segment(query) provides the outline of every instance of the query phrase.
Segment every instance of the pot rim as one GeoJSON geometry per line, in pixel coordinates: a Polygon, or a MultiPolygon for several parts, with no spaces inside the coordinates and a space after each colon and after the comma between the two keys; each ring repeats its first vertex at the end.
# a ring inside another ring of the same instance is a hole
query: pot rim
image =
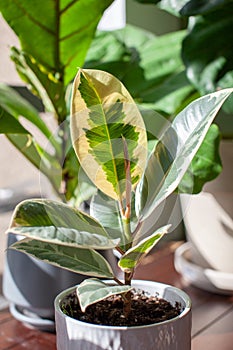
{"type": "MultiPolygon", "coordinates": [[[[159,282],[147,280],[132,280],[132,286],[139,287],[139,285],[143,286],[144,285],[156,285],[164,288],[168,288],[181,297],[184,301],[185,307],[181,313],[177,316],[173,318],[168,320],[147,325],[133,326],[119,326],[99,325],[81,321],[73,318],[63,313],[60,307],[60,304],[64,297],[76,288],[78,286],[74,286],[62,291],[63,292],[59,293],[55,299],[54,304],[55,308],[55,312],[59,313],[60,315],[71,322],[78,324],[85,325],[85,327],[94,328],[106,328],[116,330],[136,329],[141,328],[145,328],[168,324],[186,316],[191,310],[192,303],[190,297],[182,290],[178,288],[171,285],[159,282]]],[[[117,283],[113,280],[104,280],[112,283],[117,283]]]]}

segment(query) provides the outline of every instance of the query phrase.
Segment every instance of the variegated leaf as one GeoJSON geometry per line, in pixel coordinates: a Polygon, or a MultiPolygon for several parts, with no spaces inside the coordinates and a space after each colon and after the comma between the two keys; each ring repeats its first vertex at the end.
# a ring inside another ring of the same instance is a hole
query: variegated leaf
{"type": "Polygon", "coordinates": [[[62,203],[49,200],[37,199],[22,201],[16,208],[13,214],[12,224],[8,231],[12,233],[22,235],[32,239],[36,239],[51,243],[59,244],[76,247],[94,249],[111,249],[117,246],[121,239],[111,238],[103,227],[94,219],[87,214],[62,203]]]}
{"type": "Polygon", "coordinates": [[[106,194],[112,198],[118,200],[122,200],[125,194],[126,180],[124,145],[123,138],[126,142],[129,156],[131,179],[134,186],[137,184],[145,167],[147,152],[146,132],[143,120],[137,107],[129,93],[120,81],[110,74],[102,71],[94,70],[82,70],[80,69],[76,77],[73,87],[72,105],[71,114],[71,130],[73,145],[81,165],[95,185],[106,194]]]}
{"type": "Polygon", "coordinates": [[[81,308],[82,311],[85,312],[86,308],[90,305],[102,300],[112,295],[126,293],[133,289],[132,288],[132,287],[128,285],[109,285],[100,280],[92,278],[93,279],[88,279],[82,282],[77,288],[77,293],[81,308]]]}
{"type": "Polygon", "coordinates": [[[137,214],[140,216],[140,222],[144,221],[163,200],[165,199],[176,189],[200,146],[213,120],[224,102],[230,95],[233,91],[233,89],[225,89],[206,95],[190,103],[183,111],[178,114],[169,128],[165,131],[150,157],[144,174],[137,188],[135,201],[137,214]]]}
{"type": "Polygon", "coordinates": [[[160,228],[152,235],[144,239],[134,246],[127,251],[121,258],[118,263],[119,267],[125,272],[131,272],[140,262],[143,257],[148,254],[151,250],[168,231],[170,225],[166,225],[166,226],[160,228]]]}
{"type": "Polygon", "coordinates": [[[72,271],[76,273],[80,273],[85,275],[97,277],[112,278],[114,274],[108,262],[104,259],[102,255],[95,251],[91,249],[82,249],[54,244],[26,238],[15,243],[9,248],[14,250],[21,251],[33,257],[53,265],[72,271]]]}
{"type": "Polygon", "coordinates": [[[121,240],[119,239],[112,239],[108,237],[101,235],[80,230],[69,228],[64,227],[46,226],[35,226],[33,227],[24,226],[20,227],[14,227],[9,230],[9,232],[27,237],[32,239],[36,239],[42,241],[53,244],[54,243],[56,244],[89,249],[99,249],[103,250],[115,248],[121,240]]]}

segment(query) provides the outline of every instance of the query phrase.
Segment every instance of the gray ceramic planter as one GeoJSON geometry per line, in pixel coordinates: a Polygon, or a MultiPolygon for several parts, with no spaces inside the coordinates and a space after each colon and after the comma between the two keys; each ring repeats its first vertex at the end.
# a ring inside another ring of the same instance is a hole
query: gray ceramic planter
{"type": "Polygon", "coordinates": [[[168,285],[150,281],[134,281],[133,286],[144,290],[154,295],[157,291],[161,297],[170,301],[173,305],[177,302],[180,302],[183,308],[182,313],[177,317],[167,321],[147,326],[131,327],[117,327],[103,326],[85,323],[71,318],[65,315],[60,308],[60,304],[63,298],[76,287],[71,288],[59,294],[55,300],[55,313],[57,337],[57,350],[135,350],[139,349],[152,350],[191,350],[191,302],[189,297],[182,291],[174,287],[168,285]]]}
{"type": "MultiPolygon", "coordinates": [[[[43,330],[51,331],[55,329],[54,316],[54,300],[57,294],[66,289],[81,282],[85,276],[59,268],[33,258],[20,252],[13,250],[8,250],[6,255],[3,278],[3,292],[10,305],[10,310],[13,316],[18,320],[33,327],[43,330]]],[[[115,269],[116,264],[116,260],[111,251],[102,252],[115,269]]],[[[23,237],[11,234],[8,235],[8,247],[23,237]]]]}

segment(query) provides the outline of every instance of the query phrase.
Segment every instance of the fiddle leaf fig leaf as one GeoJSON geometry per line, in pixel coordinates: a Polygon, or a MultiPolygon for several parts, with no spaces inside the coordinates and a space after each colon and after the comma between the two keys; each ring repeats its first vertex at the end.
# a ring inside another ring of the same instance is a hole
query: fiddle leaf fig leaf
{"type": "Polygon", "coordinates": [[[18,251],[21,251],[33,257],[53,265],[72,271],[72,272],[84,274],[89,276],[109,278],[113,278],[113,273],[111,268],[109,264],[103,256],[94,250],[90,249],[80,249],[76,247],[69,247],[61,245],[53,244],[36,240],[32,240],[27,238],[14,243],[9,249],[14,249],[18,251]]]}
{"type": "Polygon", "coordinates": [[[166,225],[166,226],[159,228],[155,233],[148,237],[147,237],[128,250],[121,258],[118,263],[119,267],[125,272],[132,272],[134,269],[141,261],[151,250],[168,231],[171,225],[166,225]]]}
{"type": "Polygon", "coordinates": [[[139,222],[145,220],[161,202],[165,199],[176,189],[189,166],[192,160],[203,141],[213,120],[223,104],[233,91],[233,89],[224,89],[213,93],[209,94],[197,99],[191,103],[181,112],[177,115],[170,127],[165,131],[150,157],[143,176],[140,183],[137,188],[135,201],[137,212],[140,217],[139,222]]]}
{"type": "Polygon", "coordinates": [[[83,0],[63,1],[45,0],[42,7],[40,2],[33,2],[29,0],[12,1],[2,0],[0,4],[0,10],[3,16],[20,39],[20,43],[23,50],[33,56],[35,60],[53,74],[54,78],[60,79],[62,74],[64,77],[64,82],[66,86],[73,78],[77,66],[82,66],[86,54],[96,30],[96,28],[105,10],[112,2],[112,0],[104,0],[100,1],[92,0],[87,1],[83,0]],[[32,40],[36,40],[36,45],[32,45],[32,40]]]}
{"type": "Polygon", "coordinates": [[[120,81],[110,74],[102,71],[94,70],[82,70],[80,69],[75,79],[73,87],[73,92],[71,114],[71,132],[74,148],[79,159],[81,165],[94,184],[102,191],[113,199],[122,201],[125,195],[126,182],[125,159],[124,148],[126,142],[129,157],[132,185],[135,186],[140,178],[146,163],[147,151],[146,131],[143,120],[139,111],[131,96],[120,81]]]}
{"type": "MultiPolygon", "coordinates": [[[[52,132],[48,128],[44,122],[40,117],[36,109],[25,99],[18,94],[15,90],[4,84],[0,82],[0,107],[2,108],[9,114],[13,117],[20,123],[20,117],[22,116],[35,126],[45,135],[47,139],[53,139],[52,132]]],[[[11,131],[9,125],[8,133],[14,133],[14,130],[11,131]]],[[[27,130],[26,133],[30,133],[27,130]]],[[[23,126],[20,127],[23,129],[23,126]]],[[[0,119],[1,122],[1,116],[0,119]]]]}
{"type": "Polygon", "coordinates": [[[110,239],[105,229],[94,219],[85,213],[59,202],[48,200],[35,199],[21,202],[16,208],[14,212],[11,227],[9,231],[16,234],[20,234],[30,238],[32,238],[53,243],[71,246],[76,246],[84,248],[99,249],[109,249],[115,247],[118,243],[120,239],[110,239]]]}
{"type": "Polygon", "coordinates": [[[0,106],[0,133],[3,134],[13,133],[16,134],[28,134],[28,132],[14,117],[1,107],[1,104],[0,106]]]}
{"type": "Polygon", "coordinates": [[[55,111],[57,115],[63,115],[66,113],[66,109],[64,93],[65,93],[63,85],[61,81],[52,75],[50,71],[47,71],[47,69],[36,61],[32,56],[25,53],[26,52],[21,51],[14,47],[11,47],[11,58],[14,62],[17,70],[21,78],[30,86],[30,90],[41,98],[46,109],[47,110],[53,112],[55,111]]]}
{"type": "Polygon", "coordinates": [[[100,301],[112,295],[121,294],[126,293],[133,289],[131,286],[127,285],[108,285],[103,282],[103,281],[93,278],[84,281],[78,286],[76,290],[82,312],[85,312],[86,308],[90,305],[100,301]]]}

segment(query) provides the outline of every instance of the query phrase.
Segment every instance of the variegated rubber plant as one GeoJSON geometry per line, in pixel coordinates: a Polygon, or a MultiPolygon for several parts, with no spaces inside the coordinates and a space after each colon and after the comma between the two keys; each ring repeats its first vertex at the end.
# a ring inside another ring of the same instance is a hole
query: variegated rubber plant
{"type": "Polygon", "coordinates": [[[24,252],[54,265],[76,272],[91,276],[77,287],[77,294],[83,311],[91,304],[101,300],[110,295],[121,294],[124,300],[125,312],[129,313],[131,282],[135,269],[142,260],[168,231],[170,225],[156,229],[152,234],[145,230],[147,219],[156,207],[177,188],[202,142],[216,114],[233,89],[222,90],[197,99],[184,109],[167,128],[151,153],[147,147],[147,134],[142,117],[134,101],[122,83],[109,73],[97,70],[84,70],[80,69],[74,81],[71,109],[71,131],[73,146],[82,168],[96,187],[97,191],[90,204],[90,215],[61,203],[44,199],[26,200],[16,207],[9,232],[27,237],[14,244],[11,248],[24,252]],[[123,281],[116,276],[111,266],[97,250],[116,249],[119,254],[119,267],[124,273],[123,281]],[[107,278],[115,281],[113,285],[108,285],[102,280],[107,278]]]}

